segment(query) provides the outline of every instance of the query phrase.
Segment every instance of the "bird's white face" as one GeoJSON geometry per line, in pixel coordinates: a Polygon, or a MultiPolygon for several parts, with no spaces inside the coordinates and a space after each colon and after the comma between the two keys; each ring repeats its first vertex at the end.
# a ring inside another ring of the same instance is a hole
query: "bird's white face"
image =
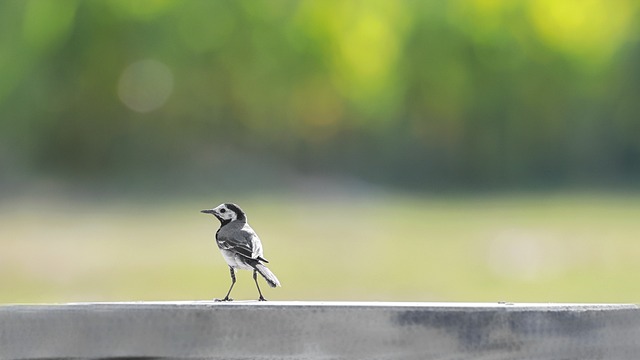
{"type": "Polygon", "coordinates": [[[222,204],[217,207],[213,209],[215,216],[222,220],[228,221],[232,221],[237,220],[238,216],[234,210],[228,208],[225,204],[222,204]]]}

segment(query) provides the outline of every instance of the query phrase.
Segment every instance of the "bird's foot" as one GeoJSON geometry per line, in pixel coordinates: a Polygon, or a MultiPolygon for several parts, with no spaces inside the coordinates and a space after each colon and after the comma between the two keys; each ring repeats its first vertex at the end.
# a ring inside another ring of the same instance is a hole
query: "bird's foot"
{"type": "Polygon", "coordinates": [[[222,299],[214,299],[214,301],[218,302],[233,301],[233,299],[228,297],[228,296],[222,299]]]}
{"type": "Polygon", "coordinates": [[[262,296],[259,296],[261,297],[257,300],[260,301],[267,301],[267,299],[262,296]]]}

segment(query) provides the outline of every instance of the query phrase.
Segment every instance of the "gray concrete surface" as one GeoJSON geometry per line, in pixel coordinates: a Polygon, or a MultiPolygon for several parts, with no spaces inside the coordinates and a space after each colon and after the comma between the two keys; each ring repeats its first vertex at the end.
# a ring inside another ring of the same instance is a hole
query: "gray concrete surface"
{"type": "Polygon", "coordinates": [[[60,359],[65,358],[122,359],[128,358],[239,359],[551,359],[577,360],[600,359],[640,359],[640,308],[632,305],[409,303],[289,302],[144,302],[140,303],[86,303],[51,305],[0,305],[0,359],[60,359]]]}

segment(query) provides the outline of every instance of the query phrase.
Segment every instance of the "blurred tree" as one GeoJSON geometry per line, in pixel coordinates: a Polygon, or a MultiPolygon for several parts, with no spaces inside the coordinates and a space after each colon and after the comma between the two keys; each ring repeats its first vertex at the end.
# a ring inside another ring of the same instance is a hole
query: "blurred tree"
{"type": "MultiPolygon", "coordinates": [[[[5,178],[19,172],[52,173],[68,178],[128,176],[134,172],[145,178],[172,169],[187,181],[210,173],[232,177],[235,155],[254,164],[269,161],[304,172],[343,174],[385,184],[424,189],[435,187],[519,186],[603,182],[630,183],[640,178],[640,91],[637,2],[622,0],[531,0],[527,1],[487,0],[437,2],[407,1],[174,1],[170,0],[26,1],[0,2],[0,160],[5,178]]],[[[257,165],[255,176],[265,169],[257,165]]]]}

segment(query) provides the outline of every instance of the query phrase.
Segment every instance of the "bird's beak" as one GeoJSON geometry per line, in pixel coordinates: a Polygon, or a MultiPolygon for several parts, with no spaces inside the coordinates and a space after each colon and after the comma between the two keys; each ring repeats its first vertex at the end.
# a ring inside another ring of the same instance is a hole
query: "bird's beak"
{"type": "Polygon", "coordinates": [[[209,210],[201,210],[200,212],[202,213],[215,215],[215,210],[211,209],[207,209],[209,210]]]}

